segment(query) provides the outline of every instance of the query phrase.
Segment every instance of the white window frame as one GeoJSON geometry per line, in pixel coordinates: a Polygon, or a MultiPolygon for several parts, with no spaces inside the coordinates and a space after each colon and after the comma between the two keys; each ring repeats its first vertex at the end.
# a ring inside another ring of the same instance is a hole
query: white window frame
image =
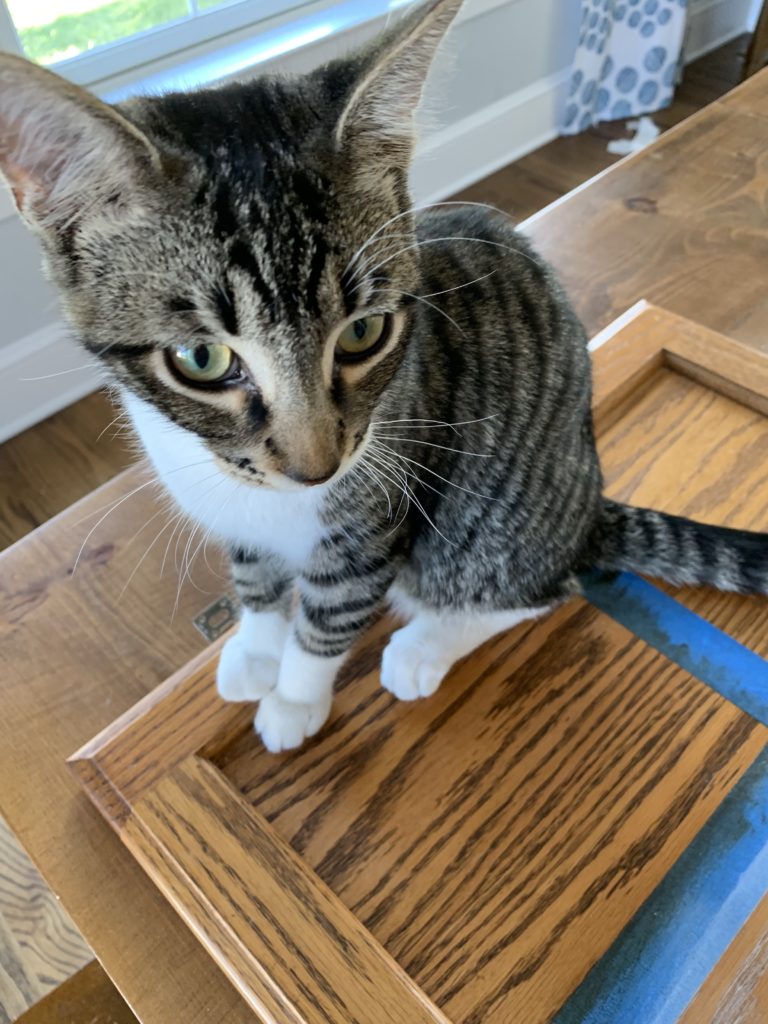
{"type": "MultiPolygon", "coordinates": [[[[287,55],[318,48],[330,55],[329,39],[349,33],[360,42],[359,28],[367,36],[395,11],[422,0],[242,0],[141,33],[50,65],[51,69],[78,84],[89,87],[108,102],[116,102],[141,89],[164,91],[168,89],[199,87],[239,75],[256,66],[281,64],[287,55]]],[[[0,50],[25,55],[5,1],[0,0],[0,50]]],[[[519,0],[465,0],[456,20],[458,24],[519,0]]],[[[309,57],[307,61],[290,59],[294,70],[306,70],[317,63],[309,57]]]]}
{"type": "MultiPolygon", "coordinates": [[[[187,0],[192,9],[192,16],[181,18],[116,41],[50,65],[54,69],[76,83],[87,85],[106,79],[240,29],[295,10],[307,4],[307,0],[240,0],[211,10],[197,11],[197,0],[187,0]]],[[[4,49],[24,55],[23,48],[4,0],[0,0],[0,44],[4,49]]]]}

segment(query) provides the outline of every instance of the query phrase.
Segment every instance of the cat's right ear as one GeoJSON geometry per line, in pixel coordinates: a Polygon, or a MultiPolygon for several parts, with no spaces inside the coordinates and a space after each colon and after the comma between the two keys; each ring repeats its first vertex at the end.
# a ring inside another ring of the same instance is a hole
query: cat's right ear
{"type": "Polygon", "coordinates": [[[141,180],[160,172],[160,156],[147,138],[120,113],[91,94],[43,68],[14,55],[0,54],[0,171],[7,182],[21,215],[36,232],[60,231],[81,216],[107,212],[114,218],[136,198],[141,180]]]}
{"type": "Polygon", "coordinates": [[[362,145],[373,157],[384,148],[407,160],[414,141],[413,120],[435,52],[462,5],[462,0],[426,0],[387,30],[356,57],[359,67],[357,79],[336,126],[336,144],[341,149],[346,144],[362,145]]]}

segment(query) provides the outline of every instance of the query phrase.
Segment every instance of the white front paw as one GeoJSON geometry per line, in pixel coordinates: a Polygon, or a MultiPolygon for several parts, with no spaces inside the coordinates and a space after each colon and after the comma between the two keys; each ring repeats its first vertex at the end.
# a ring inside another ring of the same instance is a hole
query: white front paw
{"type": "Polygon", "coordinates": [[[252,653],[248,651],[242,638],[238,632],[226,642],[221,652],[216,679],[218,693],[225,700],[234,702],[259,700],[272,691],[277,683],[279,671],[279,661],[270,655],[252,653]]]}
{"type": "Polygon", "coordinates": [[[381,668],[381,681],[383,686],[397,698],[404,701],[411,701],[434,694],[451,666],[437,646],[425,638],[419,638],[408,631],[410,627],[405,627],[393,634],[383,653],[381,668]]]}
{"type": "Polygon", "coordinates": [[[287,701],[275,692],[271,692],[261,701],[254,722],[255,730],[260,736],[265,746],[272,754],[299,747],[305,739],[317,733],[327,719],[330,711],[331,704],[330,700],[314,703],[298,703],[287,701]]]}

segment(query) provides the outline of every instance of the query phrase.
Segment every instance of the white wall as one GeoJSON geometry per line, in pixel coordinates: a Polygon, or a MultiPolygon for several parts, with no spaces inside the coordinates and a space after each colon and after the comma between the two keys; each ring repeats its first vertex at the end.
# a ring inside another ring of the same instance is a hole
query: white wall
{"type": "Polygon", "coordinates": [[[688,0],[689,15],[685,43],[685,53],[686,61],[690,62],[747,30],[751,31],[755,24],[762,4],[762,0],[688,0]]]}
{"type": "MultiPolygon", "coordinates": [[[[468,8],[437,61],[427,89],[425,104],[429,126],[419,143],[412,181],[418,201],[432,201],[444,197],[556,136],[559,111],[578,32],[579,0],[469,0],[468,8]]],[[[40,274],[36,243],[13,214],[3,219],[10,209],[9,199],[0,193],[0,441],[92,390],[96,381],[94,370],[67,372],[88,362],[63,330],[52,291],[40,274]]],[[[695,46],[719,45],[723,32],[734,34],[744,30],[757,0],[691,0],[695,46]]],[[[287,71],[299,71],[335,55],[366,37],[380,25],[381,21],[321,41],[279,59],[279,66],[287,71]]]]}

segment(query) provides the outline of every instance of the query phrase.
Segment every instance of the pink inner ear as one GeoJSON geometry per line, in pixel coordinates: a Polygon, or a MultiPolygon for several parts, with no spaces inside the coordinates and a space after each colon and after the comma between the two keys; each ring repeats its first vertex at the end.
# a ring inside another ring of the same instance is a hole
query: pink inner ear
{"type": "Polygon", "coordinates": [[[10,187],[10,191],[18,210],[22,212],[25,197],[29,197],[35,190],[36,181],[34,176],[27,171],[9,160],[4,163],[2,168],[10,187]]]}
{"type": "Polygon", "coordinates": [[[7,181],[17,207],[21,212],[24,197],[34,189],[35,179],[28,169],[22,168],[12,159],[12,155],[19,144],[19,137],[15,124],[0,122],[0,168],[7,181]]]}
{"type": "Polygon", "coordinates": [[[24,197],[30,190],[33,186],[33,180],[31,176],[22,169],[9,162],[4,169],[10,184],[10,189],[17,207],[21,211],[24,197]]]}

